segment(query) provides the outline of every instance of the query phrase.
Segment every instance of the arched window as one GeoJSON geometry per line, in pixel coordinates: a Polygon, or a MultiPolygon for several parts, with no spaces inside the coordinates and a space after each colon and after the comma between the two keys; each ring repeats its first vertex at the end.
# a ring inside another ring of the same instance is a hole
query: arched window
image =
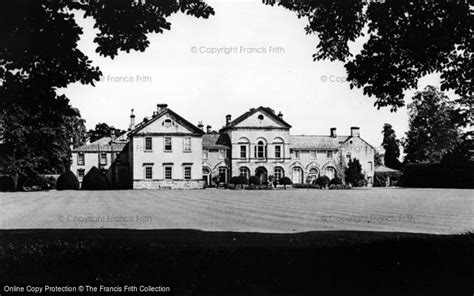
{"type": "Polygon", "coordinates": [[[283,168],[279,167],[275,167],[274,170],[274,177],[276,181],[278,181],[282,178],[284,177],[284,172],[283,168]]]}
{"type": "Polygon", "coordinates": [[[325,173],[325,174],[329,179],[333,179],[335,176],[335,171],[334,167],[327,167],[325,173]]]}
{"type": "Polygon", "coordinates": [[[246,138],[240,138],[238,142],[239,147],[240,151],[240,153],[239,155],[241,159],[247,159],[249,156],[249,147],[250,141],[246,138]]]}
{"type": "Polygon", "coordinates": [[[262,141],[258,141],[256,149],[256,157],[260,159],[262,159],[266,157],[266,146],[264,142],[262,141]]]}
{"type": "Polygon", "coordinates": [[[281,138],[275,138],[273,142],[275,155],[273,156],[277,159],[280,159],[284,157],[283,153],[284,149],[284,140],[281,138]]]}
{"type": "Polygon", "coordinates": [[[165,127],[169,127],[173,124],[172,123],[171,119],[167,119],[165,120],[164,120],[163,124],[165,127]]]}
{"type": "Polygon", "coordinates": [[[307,183],[313,184],[312,183],[318,178],[319,174],[318,169],[316,168],[311,168],[309,171],[307,181],[307,183]]]}
{"type": "Polygon", "coordinates": [[[241,167],[239,170],[239,172],[241,176],[245,176],[247,178],[251,177],[250,176],[250,172],[248,168],[246,167],[241,167]]]}

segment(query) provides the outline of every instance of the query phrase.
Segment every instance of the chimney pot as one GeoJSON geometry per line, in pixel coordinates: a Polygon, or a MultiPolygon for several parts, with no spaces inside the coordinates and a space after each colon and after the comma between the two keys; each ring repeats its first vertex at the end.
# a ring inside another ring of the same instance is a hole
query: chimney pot
{"type": "Polygon", "coordinates": [[[203,121],[199,121],[198,126],[198,128],[202,130],[203,132],[204,130],[204,126],[202,122],[203,121]]]}
{"type": "Polygon", "coordinates": [[[337,129],[334,127],[332,128],[330,128],[330,137],[335,138],[337,137],[337,132],[336,134],[337,129]]]}
{"type": "Polygon", "coordinates": [[[277,116],[281,119],[283,119],[283,115],[281,111],[280,110],[277,116]]]}
{"type": "Polygon", "coordinates": [[[211,133],[212,131],[212,127],[209,125],[207,125],[206,129],[207,127],[207,133],[211,133]]]}
{"type": "Polygon", "coordinates": [[[166,104],[157,104],[157,114],[158,114],[165,110],[166,108],[167,110],[168,105],[166,104]]]}
{"type": "Polygon", "coordinates": [[[134,112],[134,109],[131,109],[130,122],[129,130],[133,130],[135,126],[135,116],[133,112],[134,112]]]}
{"type": "Polygon", "coordinates": [[[226,126],[227,124],[228,126],[231,121],[232,116],[229,114],[227,115],[226,116],[226,126]]]}

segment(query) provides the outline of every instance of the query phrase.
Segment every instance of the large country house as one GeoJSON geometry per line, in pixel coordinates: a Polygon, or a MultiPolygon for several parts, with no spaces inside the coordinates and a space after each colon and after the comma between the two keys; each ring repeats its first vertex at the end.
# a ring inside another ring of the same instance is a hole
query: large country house
{"type": "Polygon", "coordinates": [[[370,185],[373,181],[375,148],[360,137],[359,127],[350,127],[350,135],[338,136],[335,128],[331,128],[328,135],[290,135],[291,125],[284,120],[281,111],[278,115],[270,108],[265,107],[253,108],[233,120],[231,115],[226,115],[226,124],[218,132],[212,131],[209,125],[205,131],[203,124],[194,125],[173,111],[165,104],[159,104],[151,116],[135,126],[135,116],[131,113],[129,131],[118,138],[106,137],[92,143],[73,149],[71,170],[76,173],[80,181],[89,169],[95,166],[107,173],[109,179],[115,188],[154,189],[202,188],[217,182],[227,184],[232,176],[244,175],[248,177],[255,175],[265,182],[272,175],[275,181],[285,176],[289,177],[295,184],[308,183],[322,175],[327,176],[331,179],[340,174],[351,158],[357,158],[370,185]]]}

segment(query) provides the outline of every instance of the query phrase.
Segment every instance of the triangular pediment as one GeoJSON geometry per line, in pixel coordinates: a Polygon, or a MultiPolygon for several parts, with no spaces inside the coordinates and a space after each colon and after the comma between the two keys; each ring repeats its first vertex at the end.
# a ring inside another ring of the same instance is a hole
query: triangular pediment
{"type": "Polygon", "coordinates": [[[292,127],[281,118],[274,113],[270,108],[260,107],[259,108],[250,110],[229,124],[228,127],[237,128],[289,128],[292,127]]]}
{"type": "Polygon", "coordinates": [[[204,134],[201,130],[171,110],[168,109],[163,112],[148,120],[141,123],[133,132],[134,134],[139,133],[167,133],[174,134],[172,133],[189,134],[204,134]]]}

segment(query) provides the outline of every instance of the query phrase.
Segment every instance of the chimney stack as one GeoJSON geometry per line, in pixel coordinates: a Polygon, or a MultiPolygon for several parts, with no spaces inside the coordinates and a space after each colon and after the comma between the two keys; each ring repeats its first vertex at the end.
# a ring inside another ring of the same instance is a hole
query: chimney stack
{"type": "Polygon", "coordinates": [[[360,128],[358,127],[351,127],[351,137],[360,137],[360,128]]]}
{"type": "Polygon", "coordinates": [[[279,117],[277,118],[283,119],[283,115],[281,111],[280,111],[277,116],[279,117]]]}
{"type": "Polygon", "coordinates": [[[228,126],[231,121],[232,116],[229,114],[227,115],[226,116],[226,126],[227,124],[228,126]]]}
{"type": "Polygon", "coordinates": [[[157,104],[157,114],[158,114],[167,109],[168,105],[166,104],[157,104]]]}
{"type": "Polygon", "coordinates": [[[133,130],[135,126],[135,115],[133,114],[134,110],[135,109],[131,109],[130,122],[129,130],[133,130]]]}
{"type": "Polygon", "coordinates": [[[199,121],[198,125],[197,125],[200,130],[204,131],[204,126],[202,122],[203,121],[199,121]]]}
{"type": "Polygon", "coordinates": [[[209,125],[207,125],[206,129],[207,127],[207,133],[211,133],[212,131],[212,127],[209,125]]]}
{"type": "Polygon", "coordinates": [[[335,127],[331,127],[333,128],[330,128],[330,137],[335,138],[337,137],[336,129],[337,130],[335,127]]]}

